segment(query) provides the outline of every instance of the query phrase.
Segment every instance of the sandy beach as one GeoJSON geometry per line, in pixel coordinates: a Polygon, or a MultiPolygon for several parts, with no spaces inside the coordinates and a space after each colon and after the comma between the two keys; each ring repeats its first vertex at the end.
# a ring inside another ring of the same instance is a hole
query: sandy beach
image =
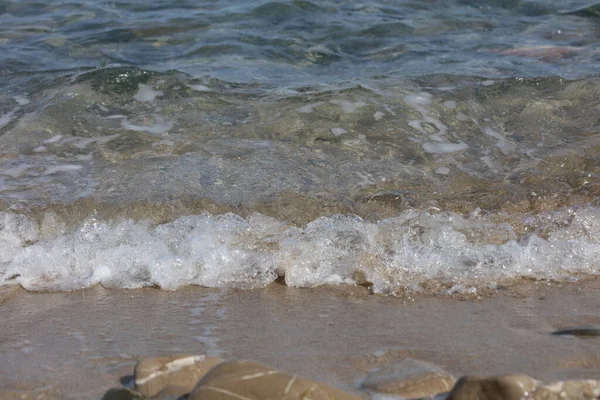
{"type": "Polygon", "coordinates": [[[255,290],[211,289],[190,286],[174,292],[153,289],[133,290],[107,290],[99,286],[75,292],[35,293],[5,287],[0,310],[3,325],[0,331],[0,399],[99,399],[107,389],[130,381],[136,360],[142,357],[176,353],[207,354],[229,359],[249,359],[268,363],[279,368],[356,393],[360,382],[370,370],[388,365],[408,357],[435,363],[457,376],[468,374],[490,375],[520,372],[546,381],[600,377],[600,341],[598,337],[584,338],[550,335],[553,330],[571,326],[599,323],[598,302],[600,279],[570,284],[525,283],[480,299],[413,297],[388,297],[372,295],[363,287],[327,286],[310,289],[297,289],[278,284],[255,290]]]}

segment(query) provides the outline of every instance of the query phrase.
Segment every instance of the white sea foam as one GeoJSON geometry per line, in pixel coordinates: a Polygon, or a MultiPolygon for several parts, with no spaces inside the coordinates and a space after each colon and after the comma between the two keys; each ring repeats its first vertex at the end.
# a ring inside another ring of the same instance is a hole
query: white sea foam
{"type": "Polygon", "coordinates": [[[423,148],[426,152],[434,154],[443,154],[456,152],[466,150],[468,147],[468,145],[462,142],[457,143],[441,142],[428,142],[423,145],[423,148]]]}
{"type": "Polygon", "coordinates": [[[61,140],[64,137],[61,135],[55,135],[50,138],[43,141],[41,142],[44,144],[50,144],[55,143],[61,140]]]}
{"type": "Polygon", "coordinates": [[[151,125],[139,125],[133,124],[126,118],[121,121],[122,127],[129,130],[141,132],[147,132],[151,134],[158,135],[162,135],[166,133],[172,129],[175,124],[171,121],[167,121],[161,116],[155,116],[155,123],[151,125]]]}
{"type": "Polygon", "coordinates": [[[121,134],[116,134],[112,135],[102,136],[87,138],[77,137],[73,137],[68,141],[75,141],[74,146],[80,149],[84,149],[85,148],[92,143],[103,144],[107,143],[119,137],[121,134]]]}
{"type": "Polygon", "coordinates": [[[30,100],[25,97],[21,95],[15,95],[17,96],[13,96],[13,98],[17,103],[19,106],[23,106],[29,104],[30,102],[30,100]]]}
{"type": "Polygon", "coordinates": [[[456,120],[459,121],[465,121],[469,120],[469,117],[465,114],[461,112],[457,112],[456,115],[456,120]]]}
{"type": "Polygon", "coordinates": [[[165,95],[162,91],[153,90],[152,86],[139,83],[138,90],[134,96],[134,99],[141,102],[153,102],[156,98],[165,95]]]}
{"type": "Polygon", "coordinates": [[[494,223],[479,214],[467,218],[451,213],[433,214],[408,210],[397,217],[370,224],[355,216],[338,215],[319,218],[302,228],[291,226],[272,218],[256,214],[245,219],[233,214],[217,216],[206,214],[179,218],[174,222],[157,226],[130,220],[107,222],[92,217],[68,233],[54,215],[45,218],[41,228],[33,220],[18,214],[0,213],[0,285],[18,283],[29,290],[68,290],[86,287],[99,283],[108,287],[129,288],[153,285],[169,289],[191,284],[213,287],[262,287],[283,274],[289,286],[312,286],[326,284],[355,283],[356,272],[361,272],[377,293],[393,293],[404,288],[419,291],[423,282],[437,280],[449,283],[453,291],[471,291],[482,285],[491,287],[510,278],[570,279],[575,274],[600,274],[600,209],[590,207],[558,211],[527,219],[525,223],[555,227],[543,237],[534,233],[518,239],[509,224],[494,223]]]}
{"type": "Polygon", "coordinates": [[[361,101],[355,102],[350,101],[346,100],[339,100],[335,99],[337,100],[331,100],[330,103],[338,105],[341,108],[344,113],[353,113],[360,108],[366,106],[366,103],[361,101]]]}
{"type": "Polygon", "coordinates": [[[61,172],[66,172],[77,171],[83,168],[81,165],[69,164],[60,164],[56,165],[51,165],[46,167],[43,173],[43,175],[49,175],[61,172]]]}
{"type": "Polygon", "coordinates": [[[13,178],[21,176],[26,173],[26,171],[37,166],[37,165],[26,162],[20,162],[16,163],[11,163],[3,165],[0,171],[0,175],[3,175],[13,177],[13,178]]]}
{"type": "Polygon", "coordinates": [[[456,109],[457,105],[457,102],[453,100],[448,100],[450,101],[445,101],[443,104],[446,108],[451,109],[456,109]]]}
{"type": "Polygon", "coordinates": [[[210,92],[213,90],[208,87],[204,85],[200,84],[195,84],[193,85],[188,85],[191,89],[202,92],[210,92]]]}
{"type": "Polygon", "coordinates": [[[440,167],[438,167],[435,171],[436,174],[444,175],[448,175],[450,173],[450,169],[448,167],[442,166],[440,167]]]}
{"type": "Polygon", "coordinates": [[[496,145],[504,155],[509,154],[514,147],[514,145],[508,141],[504,135],[497,131],[489,127],[483,128],[483,133],[496,139],[497,139],[496,145]]]}
{"type": "Polygon", "coordinates": [[[7,125],[13,120],[14,114],[18,111],[19,107],[18,107],[14,109],[1,116],[0,117],[0,128],[1,128],[7,125]]]}
{"type": "Polygon", "coordinates": [[[331,133],[335,136],[340,136],[345,134],[348,132],[347,130],[343,128],[335,127],[336,128],[331,128],[331,133]]]}
{"type": "MultiPolygon", "coordinates": [[[[447,126],[438,118],[432,117],[430,107],[433,97],[430,93],[423,92],[406,95],[403,100],[406,104],[421,114],[421,119],[412,120],[408,121],[408,125],[418,131],[430,141],[423,144],[423,148],[426,152],[434,154],[443,154],[456,152],[466,150],[469,146],[463,142],[455,143],[450,142],[444,137],[448,132],[447,126]],[[427,126],[437,129],[437,132],[431,132],[426,129],[427,126]]],[[[456,108],[456,102],[452,101],[448,101],[444,103],[447,108],[456,108]]]]}
{"type": "Polygon", "coordinates": [[[297,112],[302,113],[310,113],[314,112],[314,109],[324,104],[323,102],[316,102],[318,103],[313,103],[302,106],[297,109],[297,112]]]}

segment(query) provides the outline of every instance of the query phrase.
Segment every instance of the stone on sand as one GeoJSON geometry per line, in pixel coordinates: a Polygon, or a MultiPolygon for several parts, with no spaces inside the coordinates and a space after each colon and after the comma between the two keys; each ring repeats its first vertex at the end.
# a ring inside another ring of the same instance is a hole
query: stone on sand
{"type": "Polygon", "coordinates": [[[436,365],[422,361],[407,358],[402,361],[380,369],[371,372],[362,383],[362,388],[376,392],[394,395],[406,398],[423,398],[450,391],[457,380],[452,375],[436,365]]]}
{"type": "Polygon", "coordinates": [[[358,400],[359,397],[325,385],[291,374],[279,371],[267,365],[249,361],[232,361],[218,365],[205,375],[190,395],[188,400],[221,400],[225,399],[238,400],[279,400],[283,399],[290,400],[310,399],[315,400],[358,400]]]}
{"type": "Polygon", "coordinates": [[[525,398],[538,386],[539,382],[532,378],[525,375],[515,374],[495,377],[488,377],[468,376],[460,378],[447,398],[447,400],[519,400],[525,398]]]}
{"type": "Polygon", "coordinates": [[[163,392],[167,392],[173,395],[181,395],[189,393],[200,379],[212,368],[223,361],[219,358],[202,355],[172,355],[170,356],[145,358],[138,361],[135,368],[135,388],[146,397],[151,397],[163,392]]]}
{"type": "Polygon", "coordinates": [[[134,391],[130,389],[124,388],[112,388],[107,391],[102,398],[102,400],[138,400],[145,399],[143,395],[134,391]]]}
{"type": "Polygon", "coordinates": [[[549,384],[545,384],[525,375],[509,375],[497,377],[464,377],[459,380],[446,400],[572,400],[600,400],[600,380],[576,380],[560,381],[549,384]]]}
{"type": "Polygon", "coordinates": [[[585,400],[600,399],[600,380],[569,380],[567,381],[561,381],[537,387],[529,397],[534,400],[585,400]]]}

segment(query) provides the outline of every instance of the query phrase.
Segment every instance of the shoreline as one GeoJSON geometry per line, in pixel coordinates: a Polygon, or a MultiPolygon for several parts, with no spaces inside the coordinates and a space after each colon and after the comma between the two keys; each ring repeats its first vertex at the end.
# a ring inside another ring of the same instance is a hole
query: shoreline
{"type": "Polygon", "coordinates": [[[245,290],[186,287],[173,292],[154,289],[108,290],[98,286],[75,292],[30,292],[12,289],[8,295],[0,295],[0,316],[5,323],[0,335],[0,352],[4,360],[0,365],[0,398],[47,399],[98,399],[111,387],[121,386],[119,381],[131,376],[136,360],[144,357],[176,353],[206,354],[228,359],[248,359],[270,364],[278,368],[355,393],[359,383],[372,369],[392,364],[408,357],[433,363],[456,375],[497,375],[509,373],[523,373],[545,381],[594,378],[600,376],[600,338],[559,337],[549,334],[559,328],[600,323],[597,307],[600,291],[600,278],[565,284],[526,283],[511,287],[480,299],[440,298],[419,296],[399,298],[369,295],[367,288],[351,286],[324,286],[311,289],[300,289],[274,284],[262,289],[245,290]]]}

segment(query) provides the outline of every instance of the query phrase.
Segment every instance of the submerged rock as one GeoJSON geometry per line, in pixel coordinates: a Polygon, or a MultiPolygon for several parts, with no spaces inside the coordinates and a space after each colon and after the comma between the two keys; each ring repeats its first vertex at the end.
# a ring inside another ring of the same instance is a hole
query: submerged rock
{"type": "Polygon", "coordinates": [[[118,66],[116,67],[108,67],[93,69],[78,76],[76,82],[89,82],[95,90],[105,93],[115,93],[119,94],[126,93],[134,93],[138,88],[138,83],[146,83],[155,73],[135,67],[129,66],[118,66]]]}
{"type": "Polygon", "coordinates": [[[163,392],[167,392],[172,395],[177,396],[189,393],[200,379],[212,368],[223,361],[216,357],[210,357],[202,355],[172,355],[170,356],[146,358],[139,360],[135,368],[135,388],[146,397],[151,397],[163,392]]]}
{"type": "Polygon", "coordinates": [[[231,361],[219,365],[212,369],[198,384],[190,395],[188,400],[213,400],[232,399],[255,400],[278,400],[282,399],[291,400],[309,399],[316,400],[358,400],[359,397],[325,385],[301,377],[276,370],[269,366],[249,361],[231,361]]]}
{"type": "Polygon", "coordinates": [[[423,398],[450,391],[456,382],[455,377],[434,364],[408,358],[401,362],[376,370],[370,373],[362,383],[362,388],[381,393],[396,395],[405,398],[423,398]]]}

